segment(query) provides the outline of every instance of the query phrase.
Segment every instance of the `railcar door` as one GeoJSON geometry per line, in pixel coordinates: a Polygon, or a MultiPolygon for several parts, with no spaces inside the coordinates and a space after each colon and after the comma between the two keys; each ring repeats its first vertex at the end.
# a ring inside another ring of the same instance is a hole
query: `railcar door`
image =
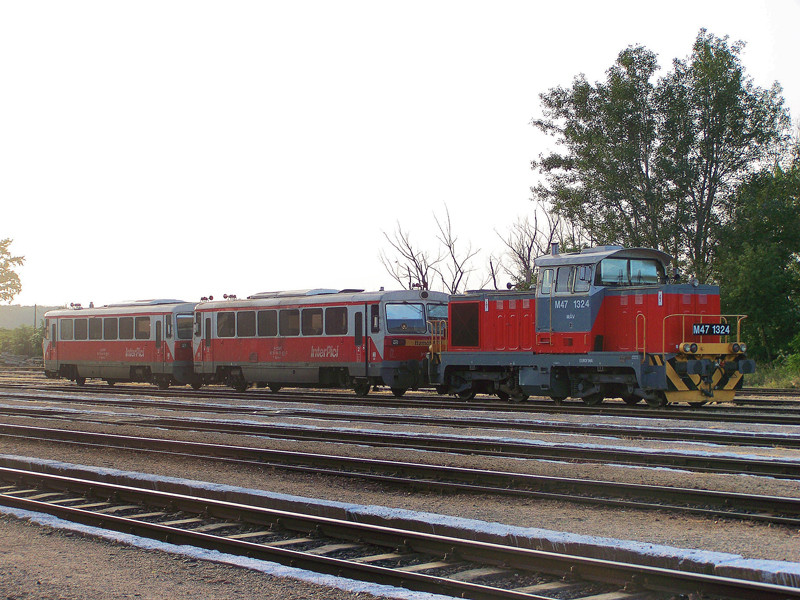
{"type": "Polygon", "coordinates": [[[165,318],[164,315],[154,315],[155,325],[155,347],[154,360],[155,364],[154,369],[156,373],[165,373],[166,355],[165,327],[164,323],[165,318]]]}
{"type": "Polygon", "coordinates": [[[366,377],[369,362],[368,349],[369,336],[365,327],[365,317],[367,314],[367,306],[364,304],[363,308],[359,306],[354,315],[354,334],[355,356],[355,365],[350,374],[357,377],[366,377]]]}

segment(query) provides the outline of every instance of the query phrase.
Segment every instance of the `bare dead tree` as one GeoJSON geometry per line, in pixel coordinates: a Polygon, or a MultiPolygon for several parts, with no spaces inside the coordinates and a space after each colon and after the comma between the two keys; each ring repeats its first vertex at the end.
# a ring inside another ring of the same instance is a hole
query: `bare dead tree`
{"type": "Polygon", "coordinates": [[[449,210],[445,204],[445,219],[441,220],[435,215],[434,216],[439,232],[437,238],[443,246],[443,252],[445,256],[439,264],[433,267],[438,274],[447,290],[452,294],[457,293],[465,288],[471,274],[474,270],[471,266],[472,259],[478,254],[479,250],[473,250],[471,243],[467,244],[466,248],[463,252],[457,249],[458,237],[453,231],[449,210]]]}
{"type": "Polygon", "coordinates": [[[537,207],[532,216],[519,217],[505,238],[500,236],[506,248],[505,257],[510,264],[502,264],[498,265],[512,280],[517,289],[531,289],[533,282],[533,276],[534,262],[536,258],[549,252],[551,245],[554,241],[559,241],[564,231],[564,227],[560,219],[546,208],[543,203],[537,202],[537,207]]]}
{"type": "Polygon", "coordinates": [[[395,232],[391,237],[385,231],[383,233],[395,253],[390,256],[385,250],[381,250],[379,257],[382,264],[389,274],[405,289],[420,288],[429,290],[438,274],[434,267],[443,259],[439,254],[433,259],[428,251],[416,248],[412,243],[409,231],[404,231],[398,220],[395,232]]]}

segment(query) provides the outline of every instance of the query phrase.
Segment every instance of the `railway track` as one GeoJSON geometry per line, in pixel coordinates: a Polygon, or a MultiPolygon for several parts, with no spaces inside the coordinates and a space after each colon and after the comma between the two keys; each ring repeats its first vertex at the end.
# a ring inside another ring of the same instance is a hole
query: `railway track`
{"type": "Polygon", "coordinates": [[[654,409],[646,405],[628,406],[621,403],[590,407],[578,401],[566,402],[559,405],[549,400],[531,400],[522,403],[494,402],[468,402],[433,396],[418,395],[399,398],[389,395],[371,395],[367,399],[355,397],[341,392],[335,393],[304,390],[293,392],[271,392],[252,390],[243,393],[223,388],[194,391],[188,388],[173,388],[169,390],[158,390],[148,385],[136,385],[111,387],[103,385],[40,387],[0,384],[0,390],[7,390],[7,395],[22,390],[39,393],[67,393],[73,396],[110,395],[145,396],[152,398],[188,398],[208,400],[265,400],[270,402],[323,404],[361,407],[366,406],[392,408],[417,408],[443,410],[455,410],[461,412],[477,411],[527,413],[536,412],[571,415],[599,415],[656,419],[764,424],[800,425],[800,402],[796,411],[785,408],[759,408],[751,412],[744,408],[714,406],[706,408],[667,407],[663,409],[654,409]]]}
{"type": "Polygon", "coordinates": [[[669,511],[716,518],[720,517],[794,527],[800,527],[800,498],[780,497],[682,488],[671,486],[646,485],[465,468],[441,466],[402,461],[380,460],[321,454],[203,443],[0,424],[0,436],[106,449],[143,451],[149,453],[217,460],[230,464],[275,468],[318,475],[355,478],[372,482],[445,492],[462,492],[503,495],[623,508],[669,511]]]}
{"type": "MultiPolygon", "coordinates": [[[[322,411],[310,408],[282,409],[252,405],[236,405],[186,402],[181,400],[134,400],[122,398],[107,399],[42,396],[31,399],[55,403],[64,403],[144,409],[161,409],[173,411],[190,411],[225,414],[229,416],[244,415],[278,416],[288,418],[366,422],[381,424],[396,424],[534,432],[541,433],[613,436],[630,439],[703,442],[726,445],[792,448],[800,448],[800,434],[786,433],[723,432],[688,427],[668,428],[643,425],[635,426],[608,424],[559,423],[553,421],[489,418],[466,416],[460,418],[448,417],[403,415],[380,413],[361,413],[334,411],[322,411]]],[[[23,414],[46,417],[52,413],[46,410],[18,409],[0,406],[0,414],[23,414]]]]}
{"type": "Polygon", "coordinates": [[[681,594],[715,598],[766,600],[800,598],[800,588],[777,585],[709,574],[525,548],[504,543],[493,543],[455,535],[421,532],[416,525],[395,517],[390,525],[356,522],[317,514],[266,507],[260,504],[221,499],[201,490],[155,490],[142,486],[141,480],[118,480],[113,483],[93,478],[58,475],[4,467],[0,469],[0,503],[10,507],[55,515],[65,520],[154,539],[267,560],[315,571],[420,590],[478,599],[512,598],[543,599],[568,593],[570,598],[614,598],[618,600],[661,600],[681,594]]]}
{"type": "Polygon", "coordinates": [[[394,431],[388,432],[340,428],[328,429],[318,427],[193,418],[181,418],[116,415],[110,420],[97,414],[80,415],[73,411],[67,415],[50,410],[9,407],[2,407],[0,413],[39,418],[81,420],[106,425],[148,427],[164,429],[211,432],[225,434],[258,436],[299,441],[329,442],[463,454],[478,454],[488,456],[581,462],[606,463],[647,467],[667,467],[700,472],[746,474],[787,479],[800,479],[800,461],[775,459],[752,456],[738,456],[670,451],[656,451],[637,448],[612,448],[588,444],[568,444],[487,437],[465,437],[457,435],[427,434],[394,431]]]}

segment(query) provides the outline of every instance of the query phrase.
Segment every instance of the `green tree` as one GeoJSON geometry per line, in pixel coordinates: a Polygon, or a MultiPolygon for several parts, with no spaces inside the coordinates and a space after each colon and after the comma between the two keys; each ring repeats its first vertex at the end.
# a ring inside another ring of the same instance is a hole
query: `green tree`
{"type": "Polygon", "coordinates": [[[744,323],[745,338],[749,346],[748,354],[756,358],[770,362],[781,353],[791,352],[793,340],[800,341],[800,221],[800,161],[795,161],[792,167],[784,171],[780,168],[755,174],[740,188],[731,203],[732,220],[722,228],[719,243],[716,275],[721,285],[723,313],[746,313],[750,316],[744,323]]]}
{"type": "Polygon", "coordinates": [[[14,270],[15,267],[23,266],[24,261],[24,257],[12,256],[9,250],[9,247],[13,240],[7,238],[0,241],[0,301],[9,301],[21,291],[21,283],[18,275],[14,270]]]}
{"type": "Polygon", "coordinates": [[[727,220],[728,203],[737,185],[780,153],[787,141],[790,122],[777,84],[767,91],[757,87],[745,74],[739,58],[742,43],[732,44],[701,29],[688,60],[674,60],[672,72],[654,82],[658,67],[655,54],[640,45],[622,51],[602,82],[590,85],[583,75],[576,78],[571,88],[556,87],[541,95],[544,119],[532,121],[536,128],[554,136],[565,152],[546,155],[531,164],[544,175],[544,182],[533,189],[534,197],[551,203],[555,212],[580,225],[593,242],[655,247],[670,253],[687,263],[701,282],[709,279],[720,228],[727,220]]]}

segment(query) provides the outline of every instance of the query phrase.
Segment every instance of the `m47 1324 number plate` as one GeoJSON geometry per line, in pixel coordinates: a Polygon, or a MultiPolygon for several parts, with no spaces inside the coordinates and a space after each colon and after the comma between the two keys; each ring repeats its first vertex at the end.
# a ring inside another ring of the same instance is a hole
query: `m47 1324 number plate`
{"type": "Polygon", "coordinates": [[[705,323],[696,323],[692,325],[692,335],[715,335],[726,336],[730,335],[730,324],[726,323],[713,324],[705,323]]]}

